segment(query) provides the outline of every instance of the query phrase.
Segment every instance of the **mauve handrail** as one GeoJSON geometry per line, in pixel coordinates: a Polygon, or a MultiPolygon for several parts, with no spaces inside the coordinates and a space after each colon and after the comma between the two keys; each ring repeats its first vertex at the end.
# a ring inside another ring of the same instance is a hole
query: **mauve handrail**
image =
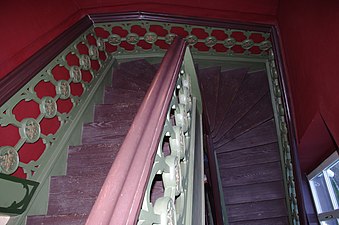
{"type": "Polygon", "coordinates": [[[152,168],[154,159],[158,146],[169,106],[181,67],[187,43],[182,39],[177,36],[162,61],[161,65],[142,103],[123,143],[110,170],[97,199],[87,220],[86,225],[118,225],[135,224],[137,220],[147,184],[150,172],[152,168]]]}

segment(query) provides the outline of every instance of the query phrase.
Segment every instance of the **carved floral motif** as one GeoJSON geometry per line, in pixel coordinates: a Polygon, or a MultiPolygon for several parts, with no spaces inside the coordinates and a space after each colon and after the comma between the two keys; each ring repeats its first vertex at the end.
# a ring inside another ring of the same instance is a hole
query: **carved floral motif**
{"type": "Polygon", "coordinates": [[[14,148],[10,146],[0,147],[0,172],[6,174],[11,174],[15,172],[17,170],[19,162],[19,158],[18,154],[14,148]]]}
{"type": "Polygon", "coordinates": [[[60,80],[62,81],[59,81],[56,87],[57,89],[57,94],[59,94],[61,99],[66,99],[70,97],[70,87],[69,83],[65,80],[60,80]]]}
{"type": "Polygon", "coordinates": [[[113,34],[108,37],[108,41],[110,44],[115,46],[120,44],[121,42],[121,38],[120,36],[116,34],[113,34]]]}
{"type": "Polygon", "coordinates": [[[20,133],[21,137],[26,139],[26,142],[30,143],[34,143],[35,142],[39,139],[41,130],[40,127],[39,123],[34,119],[32,118],[27,118],[29,119],[25,119],[22,121],[22,125],[20,129],[20,133]]]}
{"type": "Polygon", "coordinates": [[[224,42],[224,46],[227,48],[231,48],[235,45],[236,41],[234,38],[231,37],[227,38],[224,42]]]}
{"type": "Polygon", "coordinates": [[[87,70],[89,70],[91,68],[91,64],[90,57],[87,55],[81,55],[79,61],[82,68],[82,69],[87,70]]]}
{"type": "Polygon", "coordinates": [[[146,42],[151,44],[156,42],[157,40],[157,35],[153,32],[149,32],[145,34],[144,39],[146,42]]]}
{"type": "Polygon", "coordinates": [[[74,83],[78,83],[82,80],[82,76],[80,67],[76,66],[72,66],[70,69],[70,76],[73,80],[74,83]]]}
{"type": "Polygon", "coordinates": [[[127,35],[126,39],[127,43],[134,45],[138,43],[139,39],[139,36],[138,35],[134,33],[131,33],[127,35]]]}
{"type": "Polygon", "coordinates": [[[40,105],[40,109],[43,114],[44,114],[46,118],[52,118],[56,115],[57,109],[57,105],[55,100],[54,99],[54,98],[47,96],[42,99],[42,101],[40,105]]]}
{"type": "Polygon", "coordinates": [[[167,44],[171,44],[176,36],[176,34],[172,33],[170,33],[165,36],[165,41],[167,44]]]}
{"type": "Polygon", "coordinates": [[[205,45],[209,47],[212,47],[216,44],[217,40],[215,37],[211,36],[209,38],[208,36],[205,40],[205,45]]]}

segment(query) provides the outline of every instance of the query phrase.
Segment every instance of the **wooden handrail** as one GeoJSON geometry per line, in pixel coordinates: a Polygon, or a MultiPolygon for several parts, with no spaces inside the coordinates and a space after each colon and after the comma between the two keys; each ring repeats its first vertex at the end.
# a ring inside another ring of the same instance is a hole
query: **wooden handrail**
{"type": "Polygon", "coordinates": [[[124,141],[110,170],[98,197],[87,220],[86,225],[92,225],[96,224],[105,225],[118,225],[135,224],[137,220],[149,176],[151,170],[163,127],[178,75],[180,71],[184,54],[187,44],[183,39],[177,37],[167,52],[157,73],[140,107],[132,125],[124,141]]]}

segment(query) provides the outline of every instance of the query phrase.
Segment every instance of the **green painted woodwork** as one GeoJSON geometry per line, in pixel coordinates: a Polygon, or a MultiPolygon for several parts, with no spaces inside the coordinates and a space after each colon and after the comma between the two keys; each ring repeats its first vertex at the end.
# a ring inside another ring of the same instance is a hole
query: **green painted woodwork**
{"type": "Polygon", "coordinates": [[[270,56],[266,64],[269,82],[272,102],[275,119],[276,126],[281,159],[281,163],[284,181],[286,201],[289,213],[290,225],[300,225],[296,195],[293,171],[293,167],[291,159],[290,144],[289,142],[287,125],[285,117],[285,108],[283,104],[281,88],[280,84],[278,71],[276,68],[273,51],[270,51],[270,56]]]}
{"type": "Polygon", "coordinates": [[[270,40],[270,33],[223,28],[224,27],[214,27],[193,25],[174,23],[167,23],[143,20],[137,20],[135,21],[121,22],[99,23],[94,24],[96,31],[102,34],[100,41],[108,43],[110,47],[109,52],[120,57],[126,55],[132,55],[142,54],[154,56],[163,53],[168,47],[176,35],[179,35],[186,39],[191,47],[192,56],[198,55],[200,57],[223,57],[227,56],[251,59],[267,59],[268,51],[272,46],[270,40]],[[158,36],[155,32],[159,32],[158,36]]]}
{"type": "Polygon", "coordinates": [[[28,197],[26,189],[21,187],[11,186],[8,180],[8,176],[1,175],[0,180],[1,186],[7,190],[11,190],[10,195],[6,192],[6,195],[0,196],[1,201],[0,209],[2,213],[23,214],[20,216],[12,217],[9,224],[24,224],[26,215],[37,215],[46,213],[48,202],[49,186],[50,176],[55,175],[63,175],[66,173],[67,159],[67,152],[68,146],[80,144],[81,140],[82,123],[90,121],[93,117],[93,105],[102,101],[104,86],[111,83],[112,67],[116,64],[111,55],[106,54],[106,60],[99,59],[96,47],[88,43],[86,38],[89,34],[95,38],[95,34],[91,28],[78,38],[67,48],[63,51],[20,90],[8,101],[0,107],[0,125],[4,127],[9,126],[13,126],[17,128],[21,138],[15,146],[4,146],[0,147],[0,152],[8,158],[2,157],[0,161],[2,166],[0,172],[9,174],[14,172],[16,168],[21,167],[26,175],[26,181],[40,183],[40,185],[35,185],[34,189],[28,197]],[[25,163],[21,161],[8,160],[10,155],[12,159],[25,143],[34,143],[41,139],[45,146],[45,150],[38,160],[32,160],[25,163]],[[19,122],[13,112],[16,106],[22,102],[33,102],[39,106],[40,114],[35,118],[26,118],[19,122]],[[45,119],[56,118],[60,121],[60,125],[55,134],[42,134],[40,124],[45,119]],[[42,83],[51,83],[55,88],[56,96],[51,96],[47,95],[39,98],[35,91],[37,86],[42,83]],[[54,67],[61,67],[66,69],[69,73],[69,80],[56,80],[53,73],[54,67]],[[72,104],[72,108],[69,113],[59,112],[57,102],[63,99],[70,100],[72,104]],[[78,57],[80,66],[71,66],[67,63],[66,56],[71,54],[78,57]],[[72,95],[71,86],[72,83],[81,85],[83,91],[80,97],[72,95]],[[79,53],[76,46],[80,43],[86,45],[89,50],[89,55],[83,55],[79,53]],[[24,202],[24,209],[19,207],[15,210],[14,206],[7,210],[8,202],[15,201],[19,203],[24,202]],[[97,71],[90,67],[91,62],[90,59],[96,59],[101,68],[97,71]],[[82,73],[88,72],[91,77],[91,81],[87,82],[82,79],[82,73]],[[13,154],[8,154],[9,147],[13,154]]]}
{"type": "Polygon", "coordinates": [[[3,190],[0,194],[1,203],[0,204],[0,211],[3,213],[13,214],[22,213],[26,210],[39,184],[40,183],[29,180],[22,179],[0,173],[0,185],[2,190],[3,190]]]}

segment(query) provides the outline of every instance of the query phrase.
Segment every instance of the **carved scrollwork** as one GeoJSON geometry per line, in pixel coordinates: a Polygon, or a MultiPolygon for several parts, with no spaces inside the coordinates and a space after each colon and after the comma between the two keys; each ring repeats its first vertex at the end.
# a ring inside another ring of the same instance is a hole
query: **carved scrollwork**
{"type": "Polygon", "coordinates": [[[79,83],[82,79],[82,75],[80,67],[76,66],[72,66],[69,71],[70,75],[70,76],[73,80],[74,83],[79,83]]]}
{"type": "Polygon", "coordinates": [[[33,143],[37,141],[40,137],[41,130],[40,127],[39,123],[34,119],[32,118],[26,118],[28,119],[24,119],[21,123],[21,127],[19,130],[21,137],[26,139],[26,142],[31,143],[33,143]]]}
{"type": "Polygon", "coordinates": [[[56,115],[57,111],[57,106],[56,102],[53,97],[47,96],[42,98],[42,101],[40,105],[40,109],[41,113],[43,113],[46,118],[52,118],[56,115]]]}
{"type": "Polygon", "coordinates": [[[177,196],[182,192],[182,180],[180,164],[178,157],[170,155],[165,158],[165,161],[168,167],[168,170],[163,172],[162,177],[163,175],[163,180],[165,188],[165,189],[169,188],[173,191],[174,189],[174,193],[172,192],[172,197],[177,196]]]}
{"type": "Polygon", "coordinates": [[[266,51],[267,50],[271,48],[272,46],[271,42],[268,40],[261,42],[259,46],[260,50],[266,51]]]}
{"type": "Polygon", "coordinates": [[[177,225],[177,221],[176,214],[175,206],[172,199],[168,197],[161,197],[163,198],[159,198],[155,203],[154,208],[154,212],[159,215],[160,215],[160,225],[177,225]]]}
{"type": "Polygon", "coordinates": [[[102,38],[100,37],[98,37],[96,41],[98,49],[98,50],[103,51],[105,51],[105,44],[102,38]]]}
{"type": "Polygon", "coordinates": [[[57,94],[59,94],[61,99],[66,99],[70,97],[70,92],[71,94],[70,87],[69,83],[65,80],[61,80],[57,83],[56,90],[57,94]]]}
{"type": "Polygon", "coordinates": [[[186,37],[186,41],[190,44],[188,45],[195,45],[198,41],[198,40],[197,36],[193,35],[190,35],[186,37]]]}
{"type": "Polygon", "coordinates": [[[188,130],[189,126],[188,114],[186,108],[183,104],[178,104],[178,107],[175,111],[175,118],[176,124],[182,128],[183,132],[186,132],[188,130]]]}
{"type": "Polygon", "coordinates": [[[148,43],[152,44],[156,42],[157,40],[157,34],[153,32],[149,32],[144,35],[144,40],[148,43]]]}
{"type": "Polygon", "coordinates": [[[185,155],[186,148],[186,144],[184,134],[182,129],[178,126],[174,126],[173,129],[174,133],[170,138],[170,143],[171,151],[181,159],[183,159],[185,155]]]}
{"type": "Polygon", "coordinates": [[[217,42],[217,39],[215,37],[211,36],[209,38],[208,36],[205,40],[205,45],[209,47],[213,47],[217,42]]]}
{"type": "Polygon", "coordinates": [[[253,47],[254,43],[254,41],[250,39],[247,39],[243,41],[241,45],[244,49],[251,49],[249,48],[253,47]]]}
{"type": "Polygon", "coordinates": [[[134,45],[138,43],[140,38],[136,33],[131,33],[127,35],[126,38],[127,43],[134,45]]]}
{"type": "Polygon", "coordinates": [[[90,57],[87,55],[81,55],[79,60],[80,64],[80,66],[83,68],[81,69],[88,70],[91,68],[91,64],[90,57]]]}
{"type": "Polygon", "coordinates": [[[121,38],[120,36],[116,34],[113,34],[108,37],[108,42],[112,45],[116,46],[120,44],[121,42],[121,38]]]}
{"type": "Polygon", "coordinates": [[[236,41],[234,38],[230,37],[224,40],[224,46],[227,48],[231,48],[235,45],[236,41]]]}
{"type": "Polygon", "coordinates": [[[14,173],[17,169],[19,164],[19,157],[17,152],[13,147],[9,146],[3,146],[5,147],[0,147],[0,172],[6,174],[10,174],[14,173]]]}
{"type": "Polygon", "coordinates": [[[170,33],[166,35],[165,38],[165,42],[168,44],[172,44],[173,41],[176,36],[176,34],[172,33],[170,33]]]}
{"type": "Polygon", "coordinates": [[[99,52],[97,47],[93,45],[92,44],[89,48],[89,55],[91,59],[96,60],[97,60],[99,56],[99,52]]]}

